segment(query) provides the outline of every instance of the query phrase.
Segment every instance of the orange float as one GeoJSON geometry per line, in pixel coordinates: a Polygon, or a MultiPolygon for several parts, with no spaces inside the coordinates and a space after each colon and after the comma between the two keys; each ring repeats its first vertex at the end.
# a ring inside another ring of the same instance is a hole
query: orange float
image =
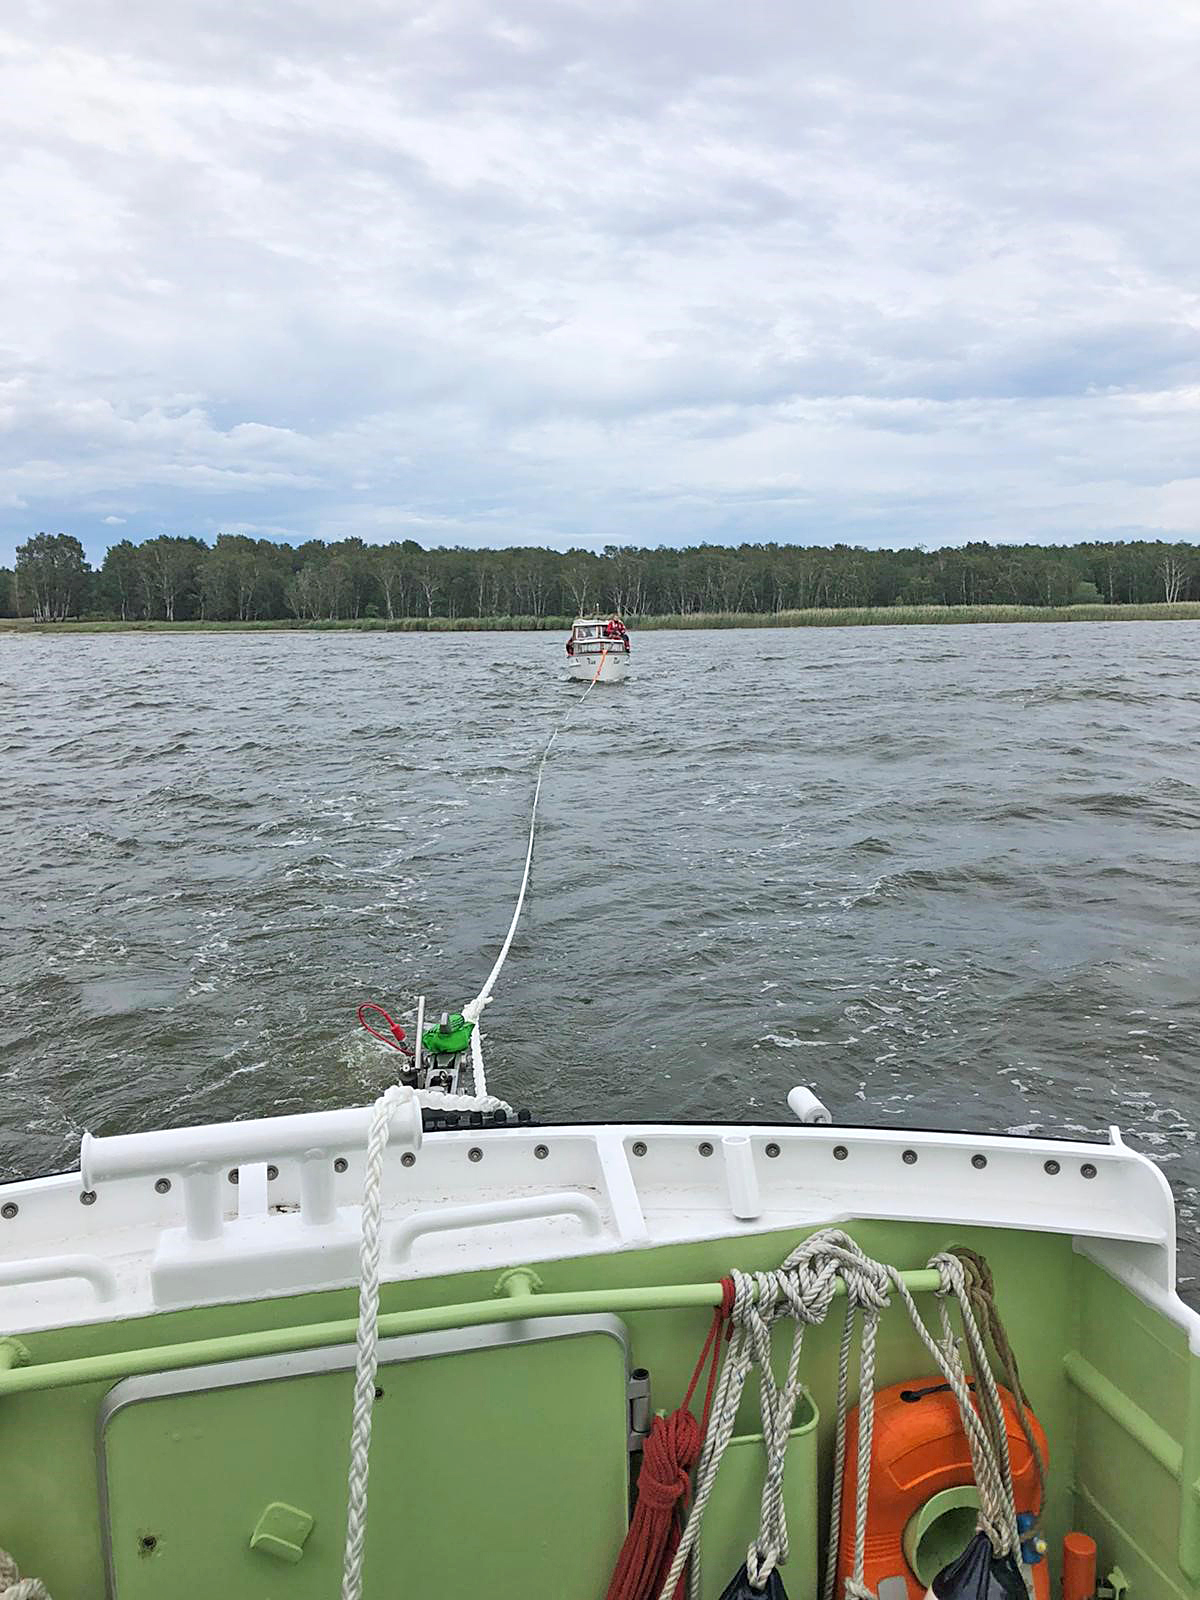
{"type": "MultiPolygon", "coordinates": [[[[864,1581],[874,1592],[885,1578],[904,1577],[910,1600],[923,1600],[933,1576],[962,1552],[976,1530],[977,1501],[969,1447],[954,1395],[942,1378],[935,1376],[897,1384],[876,1392],[864,1581]]],[[[1019,1423],[1010,1391],[1000,1387],[1018,1513],[1040,1511],[1037,1464],[1019,1423]]],[[[848,1416],[840,1537],[838,1594],[853,1569],[858,1408],[848,1416]]],[[[1049,1569],[1044,1558],[1031,1567],[1037,1600],[1049,1600],[1049,1569]]],[[[1031,1411],[1025,1409],[1045,1462],[1049,1460],[1044,1432],[1031,1411]]]]}

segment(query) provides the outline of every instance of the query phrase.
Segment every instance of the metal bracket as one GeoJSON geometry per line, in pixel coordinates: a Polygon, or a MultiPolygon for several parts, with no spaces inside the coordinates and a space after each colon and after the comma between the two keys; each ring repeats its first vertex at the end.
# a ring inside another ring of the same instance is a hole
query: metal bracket
{"type": "Polygon", "coordinates": [[[33,1361],[28,1347],[18,1339],[10,1336],[0,1337],[0,1370],[8,1370],[29,1365],[33,1361]]]}
{"type": "Polygon", "coordinates": [[[1129,1589],[1129,1582],[1121,1568],[1117,1566],[1110,1570],[1105,1580],[1097,1585],[1096,1600],[1123,1600],[1129,1589]]]}
{"type": "Polygon", "coordinates": [[[504,1296],[515,1298],[533,1295],[543,1288],[543,1279],[530,1267],[523,1266],[506,1269],[497,1280],[493,1292],[496,1297],[504,1296]]]}
{"type": "Polygon", "coordinates": [[[629,1419],[628,1448],[631,1453],[641,1451],[650,1430],[652,1415],[650,1374],[646,1368],[634,1368],[627,1379],[628,1415],[629,1419]]]}

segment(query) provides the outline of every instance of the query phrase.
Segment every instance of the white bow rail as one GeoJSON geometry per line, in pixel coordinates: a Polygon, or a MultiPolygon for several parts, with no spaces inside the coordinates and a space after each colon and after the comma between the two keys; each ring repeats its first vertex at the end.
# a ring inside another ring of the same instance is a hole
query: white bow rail
{"type": "MultiPolygon", "coordinates": [[[[290,1157],[299,1163],[301,1221],[312,1226],[326,1226],[336,1220],[333,1159],[349,1150],[365,1148],[374,1108],[362,1107],[107,1137],[84,1133],[81,1146],[81,1172],[84,1189],[93,1190],[106,1181],[124,1178],[179,1179],[183,1188],[186,1235],[195,1242],[219,1239],[224,1229],[222,1180],[230,1168],[259,1165],[290,1157]]],[[[392,1147],[415,1153],[422,1145],[421,1109],[411,1089],[400,1089],[389,1102],[388,1141],[392,1147]]]]}

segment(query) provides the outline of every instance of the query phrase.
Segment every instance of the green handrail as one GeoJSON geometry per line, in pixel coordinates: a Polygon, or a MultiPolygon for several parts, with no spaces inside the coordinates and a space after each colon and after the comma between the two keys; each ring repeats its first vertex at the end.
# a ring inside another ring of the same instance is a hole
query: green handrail
{"type": "Polygon", "coordinates": [[[1184,1447],[1110,1380],[1077,1351],[1068,1351],[1063,1358],[1064,1372],[1069,1382],[1097,1405],[1133,1440],[1177,1481],[1182,1481],[1184,1447]]]}
{"type": "Polygon", "coordinates": [[[1130,1397],[1077,1351],[1067,1351],[1062,1362],[1068,1382],[1097,1406],[1182,1487],[1179,1509],[1178,1559],[1181,1569],[1193,1580],[1200,1578],[1200,1476],[1196,1476],[1200,1453],[1200,1362],[1193,1356],[1188,1363],[1189,1398],[1184,1420],[1184,1443],[1180,1443],[1130,1397]]]}
{"type": "MultiPolygon", "coordinates": [[[[292,1327],[285,1327],[0,1370],[0,1396],[103,1382],[212,1363],[288,1353],[352,1342],[357,1334],[356,1318],[292,1327]]],[[[722,1303],[722,1285],[703,1283],[560,1293],[533,1294],[381,1314],[378,1320],[380,1338],[521,1320],[534,1317],[636,1312],[711,1307],[722,1303]]],[[[900,1274],[911,1293],[933,1292],[941,1286],[938,1271],[922,1268],[900,1274]]],[[[845,1295],[844,1283],[837,1282],[834,1294],[845,1295]]]]}

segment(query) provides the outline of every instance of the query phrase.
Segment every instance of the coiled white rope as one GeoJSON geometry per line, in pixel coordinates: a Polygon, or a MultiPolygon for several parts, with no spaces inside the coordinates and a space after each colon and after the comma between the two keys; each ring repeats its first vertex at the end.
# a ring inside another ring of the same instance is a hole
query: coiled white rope
{"type": "Polygon", "coordinates": [[[571,717],[584,702],[597,682],[608,649],[602,654],[595,674],[583,693],[552,730],[539,760],[530,817],[526,852],[517,900],[507,933],[495,962],[478,994],[462,1008],[464,1020],[473,1024],[470,1045],[474,1091],[477,1096],[486,1096],[488,1092],[482,1048],[480,1021],[483,1010],[493,997],[492,992],[511,949],[525,901],[531,871],[538,809],[546,765],[556,739],[571,717]]]}
{"type": "Polygon", "coordinates": [[[869,1258],[843,1231],[827,1228],[808,1238],[775,1272],[731,1273],[735,1288],[730,1340],[714,1394],[708,1429],[697,1470],[692,1508],[658,1600],[672,1600],[690,1556],[689,1595],[698,1600],[701,1590],[698,1541],[704,1515],[751,1367],[757,1367],[767,1468],[761,1502],[759,1533],[747,1551],[746,1572],[752,1587],[763,1588],[775,1567],[788,1559],[788,1540],[783,1495],[783,1475],[794,1412],[803,1388],[798,1372],[805,1329],[826,1320],[839,1279],[845,1285],[847,1308],[839,1352],[835,1457],[824,1600],[834,1600],[839,1554],[849,1401],[849,1369],[855,1326],[861,1323],[853,1559],[843,1587],[846,1600],[875,1600],[864,1578],[874,1416],[875,1358],[879,1320],[894,1289],[955,1396],[968,1442],[980,1504],[977,1527],[986,1534],[996,1555],[1012,1554],[1032,1595],[1031,1573],[1022,1565],[1006,1429],[1001,1399],[970,1304],[963,1265],[956,1256],[941,1253],[928,1262],[939,1274],[940,1342],[930,1333],[898,1270],[869,1258]],[[771,1329],[785,1315],[796,1323],[784,1384],[779,1389],[771,1367],[771,1329]],[[979,1399],[978,1411],[973,1401],[949,1313],[950,1296],[957,1299],[979,1399]]]}
{"type": "Polygon", "coordinates": [[[851,1305],[848,1320],[856,1307],[865,1307],[874,1318],[887,1302],[887,1269],[870,1260],[846,1234],[832,1229],[816,1233],[794,1250],[776,1272],[731,1273],[735,1287],[731,1337],[712,1404],[709,1426],[697,1471],[692,1508],[669,1573],[661,1589],[660,1600],[671,1600],[690,1555],[689,1594],[696,1600],[701,1590],[698,1538],[703,1517],[725,1449],[731,1437],[749,1368],[758,1367],[761,1414],[768,1464],[762,1497],[759,1535],[747,1550],[747,1574],[753,1586],[764,1587],[773,1568],[788,1557],[788,1540],[783,1500],[783,1472],[795,1408],[803,1389],[798,1370],[806,1328],[825,1322],[839,1279],[844,1282],[851,1305]],[[796,1324],[783,1390],[778,1390],[771,1366],[771,1328],[783,1316],[791,1316],[796,1324]]]}
{"type": "Polygon", "coordinates": [[[22,1578],[17,1563],[9,1552],[0,1548],[0,1600],[50,1600],[49,1592],[39,1579],[32,1578],[22,1578]]]}

